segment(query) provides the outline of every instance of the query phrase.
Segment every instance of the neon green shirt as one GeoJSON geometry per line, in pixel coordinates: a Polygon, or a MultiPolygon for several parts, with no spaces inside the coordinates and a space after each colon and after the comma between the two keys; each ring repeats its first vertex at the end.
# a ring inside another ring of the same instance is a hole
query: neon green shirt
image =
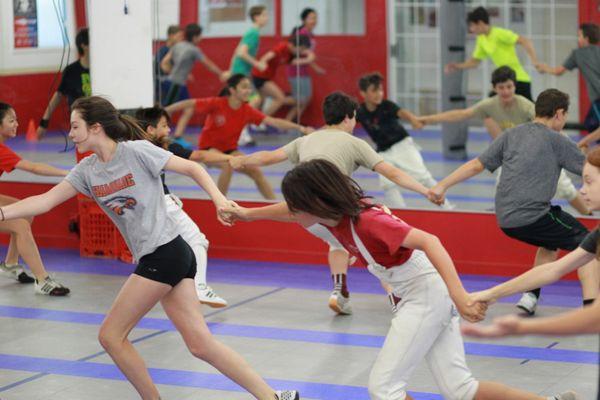
{"type": "MultiPolygon", "coordinates": [[[[259,29],[254,26],[248,30],[241,39],[240,44],[245,44],[248,48],[248,54],[255,58],[258,50],[260,38],[260,33],[259,29]]],[[[240,73],[249,76],[252,68],[252,65],[247,62],[239,57],[235,57],[232,67],[232,73],[235,74],[240,73]]]]}
{"type": "Polygon", "coordinates": [[[483,60],[489,57],[497,67],[504,66],[508,66],[515,70],[517,81],[524,82],[531,82],[531,78],[524,69],[521,64],[516,52],[516,45],[519,35],[510,30],[492,26],[489,31],[488,35],[478,35],[475,48],[473,52],[472,57],[478,60],[483,60]]]}

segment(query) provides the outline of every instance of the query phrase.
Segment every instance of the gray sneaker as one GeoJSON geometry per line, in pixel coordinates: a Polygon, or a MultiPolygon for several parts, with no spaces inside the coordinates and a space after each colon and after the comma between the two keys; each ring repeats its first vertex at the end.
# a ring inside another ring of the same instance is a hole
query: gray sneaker
{"type": "Polygon", "coordinates": [[[554,396],[548,397],[548,400],[579,400],[581,399],[579,395],[576,392],[572,391],[568,391],[554,396]]]}
{"type": "Polygon", "coordinates": [[[349,297],[344,297],[339,290],[334,290],[331,294],[329,300],[329,307],[335,312],[339,314],[346,315],[352,315],[352,309],[350,303],[349,297]]]}
{"type": "Polygon", "coordinates": [[[535,313],[537,307],[538,299],[534,294],[530,292],[525,292],[522,296],[518,303],[517,303],[516,307],[522,310],[529,316],[533,316],[535,313]]]}
{"type": "Polygon", "coordinates": [[[35,280],[24,271],[24,266],[20,264],[16,264],[10,265],[4,262],[0,262],[0,274],[8,278],[14,279],[21,283],[33,283],[35,280]]]}
{"type": "Polygon", "coordinates": [[[276,390],[275,395],[278,400],[300,400],[300,396],[298,391],[294,390],[285,390],[283,391],[277,391],[276,390]]]}

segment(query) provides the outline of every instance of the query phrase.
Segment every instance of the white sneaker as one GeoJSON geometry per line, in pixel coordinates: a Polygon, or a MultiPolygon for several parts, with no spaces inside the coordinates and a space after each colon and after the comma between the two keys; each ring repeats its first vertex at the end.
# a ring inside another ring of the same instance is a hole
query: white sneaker
{"type": "Polygon", "coordinates": [[[300,396],[298,391],[294,390],[285,390],[283,391],[276,391],[275,394],[277,399],[280,400],[300,400],[300,396]]]}
{"type": "Polygon", "coordinates": [[[220,308],[225,307],[228,305],[227,301],[222,298],[215,293],[211,287],[205,284],[198,284],[196,287],[197,295],[200,303],[207,305],[213,308],[220,308]]]}
{"type": "Polygon", "coordinates": [[[44,295],[53,296],[65,296],[70,293],[70,289],[64,286],[52,278],[53,277],[48,276],[45,280],[41,282],[35,281],[34,286],[35,293],[44,295]]]}
{"type": "Polygon", "coordinates": [[[516,307],[522,310],[530,316],[534,315],[537,307],[538,299],[534,294],[530,292],[525,292],[522,296],[518,303],[517,303],[516,307]]]}
{"type": "Polygon", "coordinates": [[[346,315],[352,315],[352,308],[350,304],[350,301],[348,297],[344,297],[339,290],[334,290],[331,294],[329,300],[329,308],[335,312],[339,314],[346,315]]]}
{"type": "Polygon", "coordinates": [[[548,400],[579,400],[581,399],[579,395],[576,392],[572,391],[568,391],[554,396],[548,397],[548,400]]]}

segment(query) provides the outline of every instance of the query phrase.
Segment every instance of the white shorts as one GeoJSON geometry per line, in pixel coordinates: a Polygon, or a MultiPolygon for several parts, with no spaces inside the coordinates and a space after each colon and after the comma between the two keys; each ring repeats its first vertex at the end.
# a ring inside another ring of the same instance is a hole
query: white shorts
{"type": "Polygon", "coordinates": [[[386,270],[371,268],[368,269],[381,280],[390,284],[396,293],[402,298],[382,348],[371,371],[368,388],[372,400],[405,400],[409,379],[424,358],[444,399],[451,400],[473,400],[479,386],[466,364],[463,341],[460,331],[458,314],[442,279],[423,252],[415,250],[410,259],[403,265],[386,270]]]}
{"type": "Polygon", "coordinates": [[[165,195],[165,200],[167,208],[167,212],[172,219],[176,222],[180,234],[192,249],[196,257],[197,264],[206,259],[205,253],[208,248],[209,243],[205,236],[194,222],[185,212],[180,205],[181,203],[177,197],[171,194],[172,195],[165,195]],[[203,248],[203,252],[199,248],[203,248]]]}

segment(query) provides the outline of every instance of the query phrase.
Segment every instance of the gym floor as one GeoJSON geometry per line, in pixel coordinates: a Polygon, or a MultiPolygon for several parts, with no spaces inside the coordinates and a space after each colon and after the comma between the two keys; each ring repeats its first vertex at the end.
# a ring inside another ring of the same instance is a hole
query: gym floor
{"type": "MultiPolygon", "coordinates": [[[[299,389],[303,399],[351,400],[368,399],[367,386],[369,372],[388,329],[391,313],[377,280],[364,269],[352,269],[348,278],[354,312],[353,316],[335,316],[326,305],[331,285],[327,266],[209,259],[208,281],[218,293],[229,301],[229,307],[219,310],[204,308],[204,313],[213,333],[244,356],[273,387],[299,389]]],[[[52,298],[34,295],[33,288],[2,278],[0,284],[0,400],[31,400],[55,397],[64,400],[137,399],[135,391],[119,372],[97,341],[99,325],[133,266],[112,260],[80,258],[77,251],[40,249],[47,269],[73,290],[67,298],[52,298]]],[[[543,395],[548,395],[571,389],[578,391],[584,400],[594,398],[598,380],[598,336],[581,336],[572,338],[544,337],[514,338],[496,341],[466,340],[467,362],[479,380],[495,380],[543,395]]],[[[208,365],[192,357],[158,305],[140,323],[130,336],[146,361],[164,399],[247,399],[251,397],[208,365]]],[[[55,132],[39,143],[27,143],[20,137],[6,143],[25,158],[68,168],[74,164],[74,152],[62,153],[64,138],[55,132]]],[[[450,191],[449,198],[462,209],[489,210],[493,208],[494,176],[486,173],[450,191]]],[[[582,303],[578,282],[561,282],[544,289],[538,315],[545,316],[565,311],[582,303]]],[[[440,179],[459,166],[459,162],[444,161],[440,153],[440,133],[435,131],[420,131],[414,135],[434,176],[440,179]]],[[[442,399],[426,367],[422,364],[415,373],[408,389],[416,399],[442,399]]],[[[204,193],[185,177],[168,176],[169,186],[182,198],[200,198],[204,193]]],[[[259,199],[251,180],[237,173],[232,181],[231,198],[259,199]]],[[[468,291],[487,288],[501,280],[491,276],[462,276],[468,291]]],[[[381,197],[376,174],[360,169],[355,176],[370,194],[381,197]]],[[[258,135],[260,145],[245,151],[279,147],[292,136],[258,135]]],[[[470,134],[469,153],[475,157],[489,142],[487,133],[475,131],[470,134]]],[[[491,307],[488,318],[514,312],[514,297],[491,307]]],[[[55,182],[56,178],[35,177],[15,170],[1,179],[55,182]]],[[[289,164],[264,169],[276,189],[289,164]]],[[[412,193],[405,196],[411,207],[432,206],[412,193]]],[[[196,135],[190,134],[187,141],[197,143],[196,135]]],[[[215,177],[219,170],[210,170],[215,177]]]]}

